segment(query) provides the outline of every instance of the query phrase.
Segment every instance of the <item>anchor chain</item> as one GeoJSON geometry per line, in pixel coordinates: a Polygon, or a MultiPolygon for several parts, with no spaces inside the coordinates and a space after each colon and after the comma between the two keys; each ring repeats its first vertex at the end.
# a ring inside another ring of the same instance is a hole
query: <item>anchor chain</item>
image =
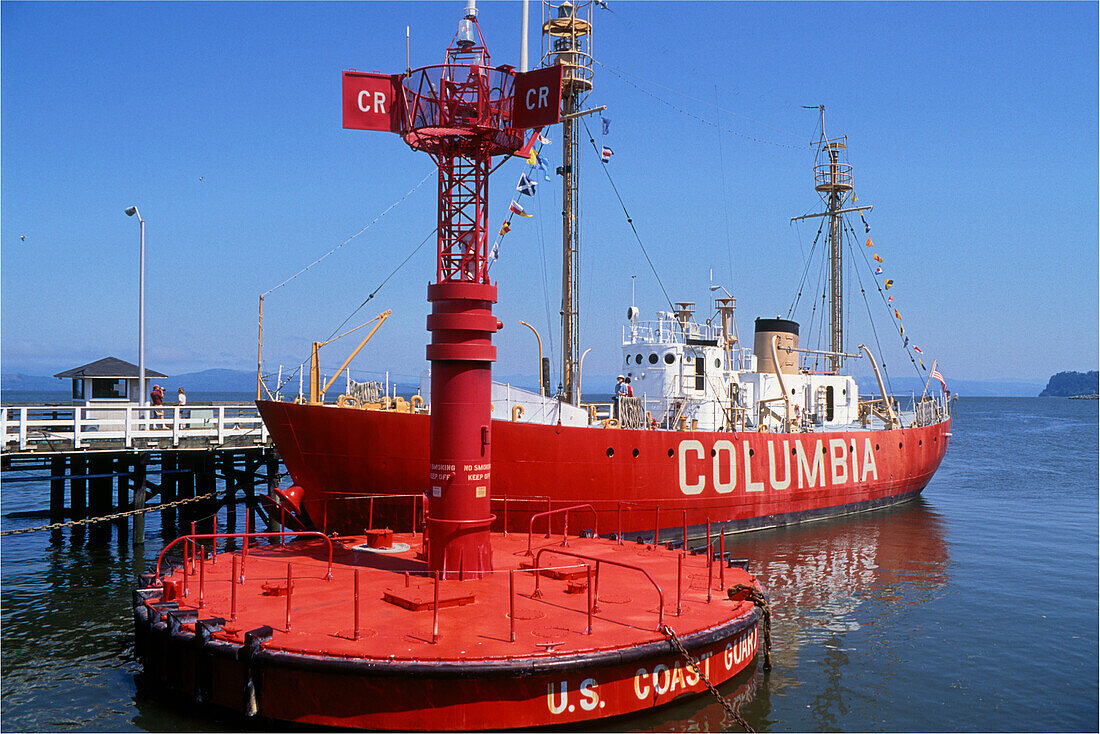
{"type": "Polygon", "coordinates": [[[685,648],[674,631],[667,625],[662,625],[660,630],[676,648],[691,668],[698,676],[731,717],[749,734],[755,734],[755,731],[740,714],[738,710],[739,706],[730,703],[728,699],[719,692],[704,673],[696,658],[691,655],[685,648]]]}
{"type": "Polygon", "coordinates": [[[186,504],[216,497],[216,492],[193,497],[131,510],[124,511],[100,517],[74,520],[34,527],[2,531],[0,536],[4,536],[48,530],[53,530],[112,521],[139,514],[150,512],[159,511],[186,504]]]}
{"type": "Polygon", "coordinates": [[[764,659],[763,668],[766,672],[771,669],[771,616],[770,607],[766,597],[760,589],[754,586],[745,584],[735,584],[727,590],[728,598],[735,600],[742,592],[747,592],[741,599],[751,602],[761,610],[763,616],[764,638],[764,659]]]}

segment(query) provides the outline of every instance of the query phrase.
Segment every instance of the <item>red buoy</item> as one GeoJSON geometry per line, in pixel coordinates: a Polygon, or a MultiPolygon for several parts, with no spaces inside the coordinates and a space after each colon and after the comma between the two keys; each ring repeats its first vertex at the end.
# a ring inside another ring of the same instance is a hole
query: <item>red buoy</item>
{"type": "MultiPolygon", "coordinates": [[[[757,655],[763,598],[756,578],[741,568],[729,568],[709,541],[701,555],[688,555],[686,529],[679,548],[623,543],[622,528],[599,528],[593,506],[552,507],[531,517],[527,533],[492,534],[490,396],[496,288],[488,279],[487,226],[488,182],[491,157],[519,150],[524,139],[512,116],[522,99],[550,99],[552,94],[519,94],[528,83],[548,84],[546,69],[529,77],[490,63],[473,8],[468,8],[445,64],[394,76],[345,72],[345,126],[398,131],[413,148],[431,153],[439,167],[437,281],[428,288],[431,363],[430,473],[408,498],[413,518],[420,498],[428,496],[423,534],[398,534],[375,526],[373,499],[362,498],[367,520],[363,535],[336,537],[309,530],[183,536],[169,544],[134,596],[136,646],[148,678],[164,689],[252,716],[305,724],[385,730],[480,730],[569,724],[645,710],[706,691],[745,670],[757,655]],[[206,555],[205,546],[241,542],[241,550],[206,555]],[[170,569],[166,561],[171,550],[181,551],[183,562],[170,569]]],[[[299,520],[300,491],[279,492],[278,517],[299,520]]],[[[525,126],[557,122],[556,107],[547,120],[526,113],[525,126]]],[[[347,513],[354,498],[344,496],[332,512],[347,513]]],[[[327,506],[313,517],[329,517],[327,506]]]]}

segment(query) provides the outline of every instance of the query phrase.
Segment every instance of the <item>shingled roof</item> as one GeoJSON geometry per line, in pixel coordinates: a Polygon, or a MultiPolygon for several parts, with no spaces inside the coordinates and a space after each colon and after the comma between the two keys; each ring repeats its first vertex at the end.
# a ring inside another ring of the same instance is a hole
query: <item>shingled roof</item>
{"type": "MultiPolygon", "coordinates": [[[[99,360],[53,375],[57,379],[76,378],[139,378],[139,367],[133,364],[113,357],[106,357],[99,360]]],[[[145,373],[147,378],[166,378],[164,374],[146,368],[145,373]]]]}

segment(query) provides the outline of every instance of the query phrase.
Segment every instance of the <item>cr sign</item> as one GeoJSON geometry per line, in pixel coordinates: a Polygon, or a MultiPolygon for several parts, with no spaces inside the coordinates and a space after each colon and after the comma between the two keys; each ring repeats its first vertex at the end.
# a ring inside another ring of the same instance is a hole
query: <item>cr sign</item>
{"type": "Polygon", "coordinates": [[[402,125],[404,113],[404,96],[401,89],[400,75],[392,75],[351,71],[344,71],[342,96],[343,108],[343,128],[350,129],[377,130],[398,133],[402,132],[402,125]]]}
{"type": "Polygon", "coordinates": [[[517,74],[514,88],[513,127],[520,128],[539,127],[554,124],[560,121],[562,66],[556,65],[528,72],[517,74]]]}

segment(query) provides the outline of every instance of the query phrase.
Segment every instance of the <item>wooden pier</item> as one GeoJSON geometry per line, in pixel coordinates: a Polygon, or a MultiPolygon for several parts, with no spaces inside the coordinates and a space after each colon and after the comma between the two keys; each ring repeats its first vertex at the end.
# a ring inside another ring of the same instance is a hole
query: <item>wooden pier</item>
{"type": "Polygon", "coordinates": [[[213,517],[224,507],[229,528],[237,526],[237,505],[243,498],[250,512],[255,513],[257,486],[262,493],[279,483],[279,459],[254,405],[206,405],[149,407],[130,405],[109,408],[77,406],[33,405],[0,407],[0,480],[4,486],[30,481],[49,486],[48,511],[22,513],[23,517],[47,517],[50,524],[71,523],[76,526],[113,522],[125,530],[133,520],[133,544],[144,543],[144,511],[161,511],[163,525],[213,527],[213,517]]]}

